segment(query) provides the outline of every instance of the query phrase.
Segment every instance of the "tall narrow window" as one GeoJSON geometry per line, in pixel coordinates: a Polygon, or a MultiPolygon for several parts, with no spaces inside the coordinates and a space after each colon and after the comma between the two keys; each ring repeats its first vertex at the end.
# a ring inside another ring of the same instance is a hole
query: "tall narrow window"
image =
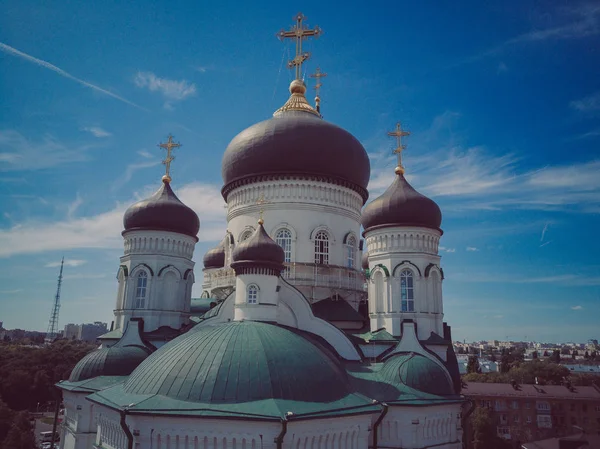
{"type": "Polygon", "coordinates": [[[380,312],[378,313],[384,312],[384,283],[383,274],[379,271],[377,271],[374,276],[373,279],[375,287],[375,312],[380,312]]]}
{"type": "Polygon", "coordinates": [[[135,308],[145,308],[147,288],[147,283],[148,277],[146,271],[141,271],[138,275],[137,280],[135,302],[135,308]]]}
{"type": "Polygon", "coordinates": [[[276,239],[275,237],[276,242],[284,251],[285,258],[283,262],[291,262],[292,242],[292,236],[291,232],[287,229],[280,229],[276,234],[276,239]]]}
{"type": "Polygon", "coordinates": [[[324,231],[319,231],[315,237],[315,264],[323,264],[327,265],[329,262],[329,239],[328,234],[324,231]]]}
{"type": "Polygon", "coordinates": [[[348,268],[354,268],[355,264],[356,244],[356,240],[353,235],[347,238],[346,245],[346,264],[348,268]]]}
{"type": "Polygon", "coordinates": [[[257,286],[252,284],[252,285],[248,286],[247,291],[247,303],[250,304],[257,304],[258,302],[258,288],[257,286]]]}
{"type": "Polygon", "coordinates": [[[413,275],[411,271],[407,269],[401,271],[400,276],[401,303],[402,312],[414,312],[414,294],[413,279],[413,275]]]}

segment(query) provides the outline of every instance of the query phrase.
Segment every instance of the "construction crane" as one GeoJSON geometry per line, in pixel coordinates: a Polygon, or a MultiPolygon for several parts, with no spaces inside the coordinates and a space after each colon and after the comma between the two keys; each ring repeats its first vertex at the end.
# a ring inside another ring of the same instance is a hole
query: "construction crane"
{"type": "Polygon", "coordinates": [[[57,338],[58,334],[59,310],[60,310],[60,296],[62,280],[64,261],[64,255],[61,262],[57,285],[57,289],[52,310],[50,316],[48,327],[45,339],[45,343],[47,344],[51,343],[57,338]]]}

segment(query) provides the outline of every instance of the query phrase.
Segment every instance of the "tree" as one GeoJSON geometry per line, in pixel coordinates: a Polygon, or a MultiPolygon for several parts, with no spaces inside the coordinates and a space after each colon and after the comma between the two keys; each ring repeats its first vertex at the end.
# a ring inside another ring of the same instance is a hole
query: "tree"
{"type": "Polygon", "coordinates": [[[486,408],[477,407],[471,417],[471,422],[473,433],[473,449],[502,449],[508,446],[497,435],[496,426],[492,417],[490,410],[486,408]]]}
{"type": "Polygon", "coordinates": [[[561,355],[570,355],[570,351],[568,347],[564,346],[563,346],[560,351],[561,355]]]}
{"type": "Polygon", "coordinates": [[[10,429],[14,416],[14,412],[9,408],[5,402],[0,399],[0,443],[4,440],[10,429]]]}
{"type": "Polygon", "coordinates": [[[463,346],[459,347],[458,354],[464,354],[464,352],[465,352],[463,347],[461,347],[463,346]]]}
{"type": "Polygon", "coordinates": [[[572,359],[576,359],[577,354],[578,356],[578,352],[577,350],[573,350],[572,353],[572,359]]]}
{"type": "Polygon", "coordinates": [[[477,356],[472,355],[474,356],[469,356],[468,360],[467,369],[467,373],[481,373],[481,370],[477,356]]]}
{"type": "Polygon", "coordinates": [[[590,357],[588,351],[586,350],[584,354],[584,357],[587,361],[590,357]]]}
{"type": "Polygon", "coordinates": [[[549,357],[549,354],[547,350],[545,350],[543,354],[543,357],[549,357]]]}
{"type": "Polygon", "coordinates": [[[536,351],[535,350],[532,354],[532,359],[538,359],[538,352],[536,351]]]}
{"type": "Polygon", "coordinates": [[[19,412],[14,419],[10,429],[2,444],[2,448],[7,449],[37,449],[37,446],[33,428],[27,412],[19,412]]]}
{"type": "Polygon", "coordinates": [[[490,356],[490,361],[495,362],[497,361],[497,359],[494,353],[492,352],[490,356]]]}
{"type": "Polygon", "coordinates": [[[552,355],[551,357],[551,361],[558,364],[559,362],[560,364],[561,354],[559,350],[554,350],[552,355]]]}
{"type": "Polygon", "coordinates": [[[500,372],[503,373],[507,373],[510,369],[510,357],[506,353],[501,357],[500,368],[500,372]]]}

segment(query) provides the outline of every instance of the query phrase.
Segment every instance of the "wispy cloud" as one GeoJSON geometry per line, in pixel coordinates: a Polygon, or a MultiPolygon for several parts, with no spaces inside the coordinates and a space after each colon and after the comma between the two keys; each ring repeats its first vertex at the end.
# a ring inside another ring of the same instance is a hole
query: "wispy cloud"
{"type": "Polygon", "coordinates": [[[538,284],[550,284],[564,286],[600,286],[600,276],[590,276],[579,274],[566,274],[530,277],[523,277],[495,275],[476,273],[455,273],[452,278],[462,282],[485,283],[538,284]]]}
{"type": "Polygon", "coordinates": [[[137,153],[141,156],[148,159],[153,158],[156,156],[152,154],[146,150],[139,150],[137,153]]]}
{"type": "Polygon", "coordinates": [[[543,228],[542,231],[541,235],[540,242],[543,242],[547,231],[549,226],[549,223],[546,223],[543,228]]]}
{"type": "Polygon", "coordinates": [[[90,133],[96,137],[100,138],[107,137],[111,136],[112,134],[102,128],[97,126],[92,126],[94,127],[83,127],[82,130],[90,133]]]}
{"type": "MultiPolygon", "coordinates": [[[[65,259],[64,261],[64,265],[68,267],[78,267],[88,262],[86,260],[76,259],[65,259]]],[[[53,261],[55,262],[50,262],[44,265],[45,267],[50,268],[60,267],[61,263],[61,261],[53,261]]]]}
{"type": "MultiPolygon", "coordinates": [[[[439,131],[440,126],[436,118],[432,127],[421,135],[413,134],[410,147],[418,156],[406,156],[407,180],[420,192],[443,202],[444,206],[455,211],[474,210],[501,210],[520,209],[596,213],[600,212],[600,159],[561,165],[522,169],[522,159],[516,154],[495,155],[485,146],[469,147],[465,148],[458,144],[446,145],[447,136],[439,131]]],[[[377,157],[371,158],[372,172],[369,187],[370,197],[375,198],[394,181],[394,158],[387,147],[374,149],[366,148],[377,157]]],[[[443,120],[457,120],[453,115],[442,114],[443,120]]]]}
{"type": "Polygon", "coordinates": [[[573,310],[581,310],[584,308],[582,307],[583,306],[577,305],[570,308],[573,310]]]}
{"type": "Polygon", "coordinates": [[[476,247],[468,246],[466,247],[466,251],[471,252],[476,252],[480,250],[476,247]]]}
{"type": "Polygon", "coordinates": [[[456,249],[454,248],[448,248],[443,246],[439,246],[439,250],[444,252],[451,253],[455,253],[456,251],[456,249]]]}
{"type": "Polygon", "coordinates": [[[134,78],[134,82],[137,87],[146,88],[152,92],[160,92],[166,100],[164,106],[167,108],[172,108],[172,102],[181,101],[191,96],[193,96],[197,93],[196,85],[185,80],[180,80],[180,81],[157,77],[153,72],[138,72],[134,78]]]}
{"type": "Polygon", "coordinates": [[[69,204],[67,212],[67,215],[69,219],[73,218],[78,208],[83,204],[83,200],[77,192],[76,198],[73,202],[69,204]]]}
{"type": "Polygon", "coordinates": [[[587,112],[600,110],[600,91],[581,99],[572,101],[570,104],[570,107],[579,111],[583,112],[587,112]]]}
{"type": "MultiPolygon", "coordinates": [[[[73,218],[60,221],[50,222],[45,219],[23,222],[6,229],[0,229],[0,257],[6,257],[18,254],[30,254],[56,250],[66,250],[80,248],[122,248],[122,238],[119,234],[122,230],[122,218],[127,207],[136,200],[133,199],[124,204],[117,204],[113,209],[84,217],[73,218]]],[[[226,227],[225,212],[219,186],[199,183],[192,183],[183,186],[176,192],[179,198],[186,204],[195,210],[202,222],[202,226],[198,236],[201,241],[216,241],[223,237],[226,227]]]]}
{"type": "Polygon", "coordinates": [[[34,57],[18,50],[6,44],[0,42],[0,50],[8,54],[19,57],[40,66],[50,70],[64,77],[74,81],[84,86],[111,97],[130,105],[141,109],[145,109],[140,106],[120,96],[102,88],[86,81],[76,77],[54,65],[46,61],[34,57]]]}
{"type": "Polygon", "coordinates": [[[87,150],[92,146],[76,146],[66,145],[59,141],[51,135],[45,135],[41,141],[33,142],[15,130],[2,130],[0,134],[0,171],[31,170],[36,170],[48,168],[62,164],[84,161],[88,159],[87,150]]]}
{"type": "Polygon", "coordinates": [[[74,273],[76,274],[67,274],[63,276],[63,279],[67,280],[86,279],[101,279],[106,277],[106,274],[96,273],[98,274],[96,274],[74,273]]]}
{"type": "Polygon", "coordinates": [[[9,295],[18,293],[24,291],[21,289],[14,289],[10,290],[0,290],[0,294],[5,295],[9,295]]]}
{"type": "Polygon", "coordinates": [[[146,160],[139,162],[128,164],[123,175],[116,179],[113,183],[111,187],[111,191],[116,191],[129,182],[137,171],[156,166],[162,163],[156,159],[152,160],[147,158],[146,160]]]}

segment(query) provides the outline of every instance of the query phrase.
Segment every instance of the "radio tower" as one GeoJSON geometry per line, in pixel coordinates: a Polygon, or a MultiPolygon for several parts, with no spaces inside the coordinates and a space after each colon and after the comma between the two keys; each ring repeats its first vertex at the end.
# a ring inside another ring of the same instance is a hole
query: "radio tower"
{"type": "Polygon", "coordinates": [[[64,255],[61,262],[60,272],[58,278],[56,295],[50,317],[47,331],[45,339],[45,343],[52,343],[56,338],[58,334],[58,327],[60,304],[60,295],[62,279],[63,268],[64,262],[64,255]]]}

